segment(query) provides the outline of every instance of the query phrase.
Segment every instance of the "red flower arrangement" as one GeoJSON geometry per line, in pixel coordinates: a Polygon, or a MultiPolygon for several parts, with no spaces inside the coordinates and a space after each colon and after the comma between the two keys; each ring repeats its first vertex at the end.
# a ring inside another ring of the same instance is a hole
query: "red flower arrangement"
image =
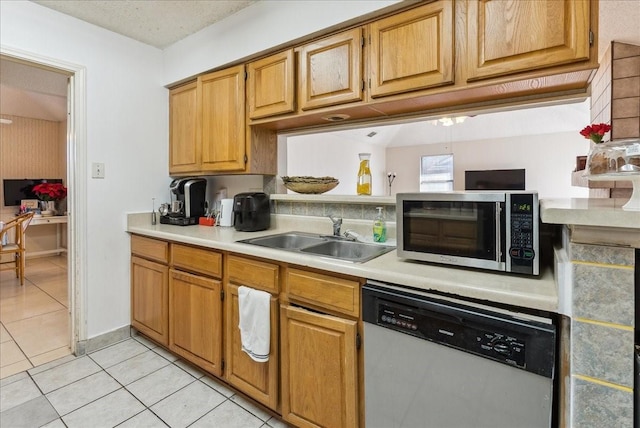
{"type": "Polygon", "coordinates": [[[34,186],[32,190],[38,197],[40,200],[47,201],[60,200],[64,199],[67,195],[67,188],[63,184],[59,183],[46,183],[46,182],[34,186]]]}
{"type": "Polygon", "coordinates": [[[598,124],[593,124],[584,128],[580,133],[583,136],[588,139],[591,139],[594,143],[598,144],[602,142],[602,139],[605,133],[609,132],[611,129],[611,125],[604,123],[598,124]]]}

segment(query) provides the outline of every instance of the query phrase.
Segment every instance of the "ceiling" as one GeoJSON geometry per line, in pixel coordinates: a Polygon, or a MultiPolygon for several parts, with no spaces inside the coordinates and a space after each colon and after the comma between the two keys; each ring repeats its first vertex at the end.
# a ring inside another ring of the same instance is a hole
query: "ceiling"
{"type": "Polygon", "coordinates": [[[33,2],[90,23],[149,45],[162,49],[188,36],[253,4],[256,0],[116,0],[101,1],[95,0],[31,0],[33,2]]]}

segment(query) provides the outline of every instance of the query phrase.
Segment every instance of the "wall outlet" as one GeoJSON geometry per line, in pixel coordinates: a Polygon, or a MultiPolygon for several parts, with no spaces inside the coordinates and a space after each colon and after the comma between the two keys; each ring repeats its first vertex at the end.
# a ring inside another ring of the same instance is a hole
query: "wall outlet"
{"type": "Polygon", "coordinates": [[[92,178],[105,178],[105,164],[103,163],[99,163],[95,162],[93,163],[92,164],[92,178]]]}

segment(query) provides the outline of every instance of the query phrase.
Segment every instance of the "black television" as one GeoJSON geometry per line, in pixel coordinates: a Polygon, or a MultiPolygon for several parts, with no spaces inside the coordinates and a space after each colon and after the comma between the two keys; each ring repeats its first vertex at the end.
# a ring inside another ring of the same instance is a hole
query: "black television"
{"type": "Polygon", "coordinates": [[[51,183],[63,183],[63,179],[3,179],[3,184],[4,206],[19,206],[22,199],[39,199],[32,190],[35,185],[46,182],[51,183]]]}
{"type": "Polygon", "coordinates": [[[525,190],[525,169],[498,169],[494,170],[469,170],[465,171],[465,190],[525,190]]]}

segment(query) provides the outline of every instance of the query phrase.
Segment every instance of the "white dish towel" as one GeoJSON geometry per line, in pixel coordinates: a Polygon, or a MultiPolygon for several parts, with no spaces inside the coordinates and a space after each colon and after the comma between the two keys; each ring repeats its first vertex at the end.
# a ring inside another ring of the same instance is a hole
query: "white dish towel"
{"type": "Polygon", "coordinates": [[[271,296],[269,293],[241,285],[238,289],[239,319],[239,327],[241,336],[242,350],[248,354],[255,362],[267,362],[269,358],[270,346],[270,300],[271,296]]]}

